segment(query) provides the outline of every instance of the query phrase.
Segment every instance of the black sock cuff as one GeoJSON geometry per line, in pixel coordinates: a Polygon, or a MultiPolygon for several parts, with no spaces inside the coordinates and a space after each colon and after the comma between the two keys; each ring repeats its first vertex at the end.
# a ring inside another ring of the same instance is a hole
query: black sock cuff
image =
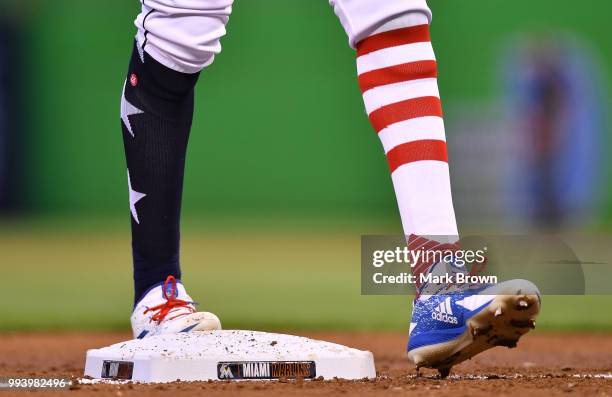
{"type": "Polygon", "coordinates": [[[135,40],[127,77],[126,90],[133,91],[138,100],[145,110],[166,118],[190,122],[193,114],[193,104],[194,88],[201,72],[191,74],[183,73],[173,70],[161,64],[147,53],[143,52],[144,63],[141,58],[137,42],[135,40]]]}

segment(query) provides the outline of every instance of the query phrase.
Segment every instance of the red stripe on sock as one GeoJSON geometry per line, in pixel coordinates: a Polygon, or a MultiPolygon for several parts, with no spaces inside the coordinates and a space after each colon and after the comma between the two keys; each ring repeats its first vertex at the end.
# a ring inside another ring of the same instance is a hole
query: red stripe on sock
{"type": "Polygon", "coordinates": [[[425,244],[428,240],[422,237],[412,234],[411,234],[408,239],[407,243],[410,250],[415,250],[419,248],[425,244]]]}
{"type": "Polygon", "coordinates": [[[409,99],[394,103],[380,108],[372,112],[369,116],[371,123],[377,133],[388,126],[395,123],[406,120],[420,117],[433,116],[437,116],[442,117],[442,109],[440,99],[432,96],[409,99]]]}
{"type": "Polygon", "coordinates": [[[431,250],[440,245],[440,243],[436,241],[431,240],[427,242],[422,248],[426,250],[431,250]]]}
{"type": "Polygon", "coordinates": [[[429,29],[429,25],[425,24],[421,25],[397,29],[373,35],[363,40],[357,44],[357,56],[361,56],[378,50],[402,45],[423,42],[431,42],[429,29]]]}
{"type": "Polygon", "coordinates": [[[446,144],[446,142],[439,140],[419,140],[398,145],[387,153],[387,158],[391,173],[393,172],[402,165],[413,162],[427,160],[432,160],[448,162],[446,144]]]}
{"type": "MultiPolygon", "coordinates": [[[[459,247],[458,243],[453,244],[449,243],[444,243],[444,244],[434,240],[429,240],[417,235],[411,234],[408,238],[408,248],[411,250],[421,249],[444,253],[446,251],[457,251],[459,247]]],[[[424,255],[412,268],[411,272],[416,278],[417,298],[419,294],[419,289],[421,286],[420,275],[428,272],[431,267],[434,263],[434,258],[428,258],[431,260],[427,261],[424,255]]]]}
{"type": "Polygon", "coordinates": [[[437,61],[429,60],[424,61],[411,62],[375,70],[361,74],[358,78],[361,91],[363,93],[373,88],[384,85],[414,80],[426,78],[437,78],[437,61]]]}

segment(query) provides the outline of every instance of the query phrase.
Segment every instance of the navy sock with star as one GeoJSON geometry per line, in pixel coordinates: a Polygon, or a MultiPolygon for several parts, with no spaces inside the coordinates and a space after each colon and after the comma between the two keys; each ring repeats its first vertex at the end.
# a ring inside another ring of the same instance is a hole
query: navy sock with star
{"type": "Polygon", "coordinates": [[[121,121],[127,165],[131,219],[135,301],[139,300],[149,288],[163,282],[169,274],[180,279],[179,247],[180,235],[180,212],[186,151],[193,114],[194,102],[194,88],[200,74],[185,74],[167,68],[139,49],[135,43],[121,100],[121,121]]]}

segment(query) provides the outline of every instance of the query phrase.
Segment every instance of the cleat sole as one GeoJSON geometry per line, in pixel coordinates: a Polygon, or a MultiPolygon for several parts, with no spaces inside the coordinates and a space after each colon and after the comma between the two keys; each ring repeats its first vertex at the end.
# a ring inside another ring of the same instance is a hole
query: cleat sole
{"type": "Polygon", "coordinates": [[[455,339],[447,342],[417,348],[408,352],[408,356],[419,368],[424,367],[438,369],[442,378],[447,377],[452,367],[484,351],[497,346],[512,348],[516,347],[518,341],[522,335],[535,328],[535,318],[540,312],[540,299],[537,294],[521,295],[518,290],[516,295],[498,295],[481,311],[466,321],[466,331],[455,339]],[[527,302],[526,306],[518,302],[527,302]]]}

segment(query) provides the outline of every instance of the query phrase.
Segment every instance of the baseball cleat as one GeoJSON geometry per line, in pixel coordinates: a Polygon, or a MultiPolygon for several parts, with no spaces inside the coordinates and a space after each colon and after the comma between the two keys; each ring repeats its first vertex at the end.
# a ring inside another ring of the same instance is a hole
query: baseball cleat
{"type": "Polygon", "coordinates": [[[212,330],[221,330],[221,325],[219,318],[211,312],[196,312],[195,303],[187,293],[183,285],[172,276],[168,276],[165,282],[150,289],[136,305],[131,317],[131,321],[134,337],[138,339],[155,335],[173,333],[212,330]]]}
{"type": "Polygon", "coordinates": [[[421,367],[437,369],[443,379],[448,376],[452,367],[486,350],[496,346],[515,347],[520,337],[535,327],[535,320],[540,310],[540,295],[536,285],[526,280],[516,279],[493,285],[479,286],[433,295],[422,295],[414,301],[408,346],[408,356],[416,365],[418,371],[421,367]]]}

